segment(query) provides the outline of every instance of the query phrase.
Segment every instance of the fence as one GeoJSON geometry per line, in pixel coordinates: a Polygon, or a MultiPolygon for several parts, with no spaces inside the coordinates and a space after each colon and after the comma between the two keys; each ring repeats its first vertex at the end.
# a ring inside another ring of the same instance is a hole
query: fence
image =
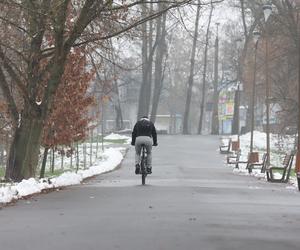
{"type": "MultiPolygon", "coordinates": [[[[44,159],[44,148],[41,148],[39,158],[39,162],[36,174],[36,176],[40,176],[40,172],[42,167],[43,161],[45,159],[45,177],[57,175],[69,170],[77,172],[80,169],[86,169],[93,165],[97,161],[101,159],[105,143],[101,135],[95,135],[94,131],[91,130],[87,139],[83,141],[72,144],[72,152],[66,153],[70,148],[59,147],[59,150],[50,149],[48,150],[46,158],[44,159]]],[[[3,178],[5,174],[5,164],[7,159],[8,145],[0,145],[0,178],[3,178]]]]}

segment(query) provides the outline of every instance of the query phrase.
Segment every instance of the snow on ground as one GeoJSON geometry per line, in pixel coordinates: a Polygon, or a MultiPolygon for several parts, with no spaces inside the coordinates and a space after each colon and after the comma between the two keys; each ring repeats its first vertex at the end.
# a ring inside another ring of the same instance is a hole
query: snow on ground
{"type": "Polygon", "coordinates": [[[131,138],[125,135],[121,135],[112,133],[104,137],[105,140],[127,140],[131,138]]]}
{"type": "Polygon", "coordinates": [[[120,164],[123,159],[125,151],[125,148],[109,148],[104,151],[100,160],[88,169],[80,170],[76,173],[77,172],[66,172],[59,176],[49,179],[45,179],[37,180],[33,178],[27,179],[29,180],[24,180],[19,183],[12,184],[0,187],[0,203],[8,203],[14,200],[19,199],[26,196],[38,193],[46,189],[57,188],[65,186],[80,184],[84,179],[113,170],[120,164]]]}
{"type": "MultiPolygon", "coordinates": [[[[99,157],[104,157],[100,153],[102,146],[101,140],[92,142],[88,140],[86,142],[79,144],[74,148],[76,152],[78,149],[79,167],[83,169],[85,165],[89,165],[93,162],[97,161],[99,157]]],[[[76,153],[70,156],[65,155],[61,155],[59,151],[55,151],[54,154],[54,162],[55,170],[72,170],[77,163],[76,153]]],[[[103,146],[105,147],[118,144],[130,144],[131,138],[127,136],[124,136],[116,134],[111,134],[107,136],[109,142],[104,139],[103,146]],[[119,141],[122,140],[122,142],[119,141]]],[[[52,151],[47,158],[46,168],[46,172],[50,172],[52,167],[52,151]]],[[[43,158],[43,154],[40,154],[39,165],[40,169],[43,158]]],[[[45,150],[41,150],[42,153],[45,150]]],[[[101,134],[98,135],[101,136],[101,134]]]]}
{"type": "MultiPolygon", "coordinates": [[[[271,163],[271,165],[280,165],[284,156],[284,154],[294,150],[295,140],[295,136],[288,135],[284,136],[276,134],[270,134],[271,163]]],[[[261,160],[263,154],[266,150],[266,133],[257,131],[254,131],[253,139],[254,137],[253,145],[254,151],[259,152],[259,159],[261,160]]],[[[240,143],[241,155],[240,160],[245,161],[247,160],[248,153],[250,152],[250,146],[251,132],[240,136],[240,143]]],[[[266,176],[264,173],[260,173],[260,169],[253,169],[253,173],[249,174],[246,168],[246,164],[239,164],[240,169],[233,168],[233,173],[241,175],[249,175],[257,177],[257,178],[266,180],[266,176]]],[[[297,181],[295,177],[290,177],[290,181],[289,183],[293,186],[287,186],[287,189],[297,189],[297,181]]],[[[227,145],[230,138],[235,141],[237,140],[237,135],[221,138],[221,144],[227,145]]],[[[276,178],[280,178],[282,174],[278,173],[274,173],[276,178]]]]}

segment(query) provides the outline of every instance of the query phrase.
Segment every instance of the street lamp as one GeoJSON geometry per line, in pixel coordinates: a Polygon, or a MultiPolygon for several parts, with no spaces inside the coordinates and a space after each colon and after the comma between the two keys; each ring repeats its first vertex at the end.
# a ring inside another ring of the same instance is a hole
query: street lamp
{"type": "Polygon", "coordinates": [[[270,164],[270,104],[269,100],[270,94],[269,73],[269,52],[268,35],[268,31],[267,22],[269,18],[272,13],[272,6],[269,4],[267,4],[263,6],[263,10],[265,22],[265,45],[266,49],[265,60],[265,71],[266,91],[266,98],[265,102],[266,106],[266,144],[267,162],[268,167],[270,164]]]}
{"type": "Polygon", "coordinates": [[[265,21],[266,23],[268,19],[272,13],[272,5],[270,4],[266,4],[263,6],[263,10],[265,21]]]}
{"type": "Polygon", "coordinates": [[[242,90],[241,87],[241,78],[242,80],[241,73],[240,52],[242,42],[243,42],[241,38],[235,40],[237,49],[237,89],[235,95],[235,108],[233,126],[233,134],[237,134],[238,136],[238,145],[240,141],[240,114],[239,110],[240,106],[240,91],[242,90]]]}
{"type": "Polygon", "coordinates": [[[250,148],[250,152],[248,156],[248,162],[253,163],[258,162],[258,152],[253,152],[253,147],[254,127],[254,117],[255,101],[256,81],[256,72],[257,56],[257,52],[258,42],[260,37],[260,33],[256,31],[254,32],[253,33],[253,39],[255,47],[254,56],[254,62],[253,77],[252,94],[251,113],[251,133],[250,148]]]}
{"type": "Polygon", "coordinates": [[[254,114],[255,100],[256,82],[256,71],[257,53],[258,42],[260,35],[261,34],[257,31],[253,32],[253,39],[255,47],[254,58],[254,63],[253,78],[252,93],[251,112],[251,130],[250,149],[250,155],[253,151],[253,143],[254,125],[254,114]]]}

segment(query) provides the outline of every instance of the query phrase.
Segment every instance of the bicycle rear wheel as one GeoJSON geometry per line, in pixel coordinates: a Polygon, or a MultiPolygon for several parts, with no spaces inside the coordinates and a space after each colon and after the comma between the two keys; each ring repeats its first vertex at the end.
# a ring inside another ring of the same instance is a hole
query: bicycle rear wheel
{"type": "Polygon", "coordinates": [[[147,170],[146,168],[147,164],[147,160],[146,149],[144,145],[142,148],[141,163],[141,169],[142,181],[142,185],[145,185],[146,183],[147,170]]]}
{"type": "Polygon", "coordinates": [[[142,174],[142,185],[145,185],[146,183],[146,174],[142,174]]]}

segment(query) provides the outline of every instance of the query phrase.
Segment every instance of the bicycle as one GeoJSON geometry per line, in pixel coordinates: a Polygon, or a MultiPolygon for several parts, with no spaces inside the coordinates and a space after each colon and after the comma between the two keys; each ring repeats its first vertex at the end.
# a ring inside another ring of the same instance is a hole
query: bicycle
{"type": "Polygon", "coordinates": [[[147,151],[145,145],[142,145],[141,152],[140,169],[139,174],[143,175],[142,176],[142,185],[145,185],[146,181],[146,178],[148,174],[150,174],[147,169],[147,151]]]}

